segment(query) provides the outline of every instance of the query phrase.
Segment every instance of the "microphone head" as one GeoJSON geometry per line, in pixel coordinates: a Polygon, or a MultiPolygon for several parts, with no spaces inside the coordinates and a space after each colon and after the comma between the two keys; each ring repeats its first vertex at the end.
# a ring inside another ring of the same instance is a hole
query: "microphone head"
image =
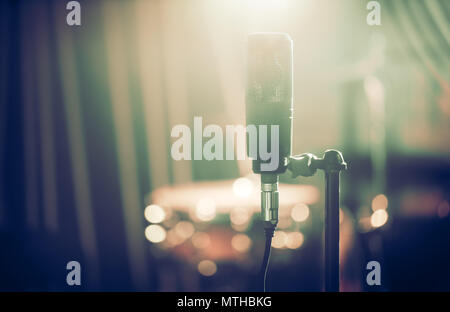
{"type": "MultiPolygon", "coordinates": [[[[253,172],[258,173],[264,172],[275,173],[283,173],[287,167],[287,160],[291,153],[291,146],[293,111],[293,44],[289,35],[284,33],[255,33],[248,36],[247,76],[246,99],[246,117],[247,125],[255,125],[257,129],[257,143],[258,159],[253,159],[253,172]],[[271,137],[271,127],[277,125],[279,128],[278,147],[278,164],[274,170],[266,171],[261,169],[261,164],[271,162],[267,160],[263,160],[259,157],[260,153],[260,125],[267,125],[267,153],[273,151],[275,142],[271,137]]],[[[257,144],[251,141],[247,133],[247,151],[250,158],[250,144],[257,144]]]]}

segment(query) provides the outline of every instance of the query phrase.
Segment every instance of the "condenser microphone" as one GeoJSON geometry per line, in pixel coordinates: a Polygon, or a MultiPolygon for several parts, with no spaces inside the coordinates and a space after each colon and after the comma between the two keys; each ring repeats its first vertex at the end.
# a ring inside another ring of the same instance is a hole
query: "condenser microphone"
{"type": "Polygon", "coordinates": [[[258,140],[251,140],[248,131],[247,138],[247,152],[252,161],[252,168],[254,173],[261,174],[261,211],[264,223],[266,228],[275,228],[278,221],[278,175],[286,171],[288,159],[291,154],[291,146],[293,111],[293,44],[289,35],[282,33],[255,33],[248,36],[247,76],[246,99],[246,118],[247,126],[254,125],[256,129],[258,140]],[[260,157],[254,158],[251,152],[252,147],[260,151],[261,144],[266,146],[267,150],[272,152],[271,159],[264,159],[260,157]],[[276,164],[271,166],[267,165],[272,161],[274,156],[277,160],[276,164]],[[278,133],[278,138],[273,136],[278,133]]]}

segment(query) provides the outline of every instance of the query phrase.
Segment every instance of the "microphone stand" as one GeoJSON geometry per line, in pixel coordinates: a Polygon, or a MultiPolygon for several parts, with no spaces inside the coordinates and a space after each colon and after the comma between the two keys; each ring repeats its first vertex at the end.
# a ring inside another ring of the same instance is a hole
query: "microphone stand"
{"type": "Polygon", "coordinates": [[[312,154],[307,153],[296,156],[290,156],[288,164],[288,168],[292,173],[294,178],[298,176],[310,177],[314,175],[318,168],[325,172],[325,292],[339,292],[339,197],[340,171],[348,168],[340,151],[330,149],[325,151],[323,158],[319,158],[312,154]]]}

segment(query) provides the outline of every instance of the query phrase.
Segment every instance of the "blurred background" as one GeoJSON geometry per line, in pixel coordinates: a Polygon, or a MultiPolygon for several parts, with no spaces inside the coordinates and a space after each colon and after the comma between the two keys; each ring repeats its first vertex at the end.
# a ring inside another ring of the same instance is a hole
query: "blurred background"
{"type": "MultiPolygon", "coordinates": [[[[264,231],[258,217],[259,194],[258,177],[252,174],[250,161],[174,161],[170,155],[172,127],[179,124],[193,125],[193,116],[203,116],[203,124],[245,124],[245,66],[247,33],[263,31],[287,32],[294,41],[294,154],[310,152],[320,156],[327,147],[341,150],[349,166],[341,175],[341,291],[450,291],[450,1],[416,0],[381,1],[381,26],[367,25],[367,1],[283,0],[159,0],[107,1],[81,1],[81,26],[67,26],[67,1],[2,1],[0,5],[0,171],[0,290],[38,291],[248,291],[263,259],[264,231]],[[66,263],[73,260],[81,262],[81,286],[71,287],[66,284],[66,263]],[[373,260],[381,262],[381,286],[366,285],[366,263],[373,260]]],[[[321,291],[323,287],[323,250],[324,178],[321,172],[311,178],[292,179],[288,172],[280,178],[280,225],[274,237],[268,280],[269,291],[321,291]]]]}

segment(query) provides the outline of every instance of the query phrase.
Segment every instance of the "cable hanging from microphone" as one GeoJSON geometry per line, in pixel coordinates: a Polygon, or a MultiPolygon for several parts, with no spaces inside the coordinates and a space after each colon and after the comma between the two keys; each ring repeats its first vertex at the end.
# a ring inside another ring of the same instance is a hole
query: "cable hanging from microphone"
{"type": "Polygon", "coordinates": [[[265,247],[262,265],[261,266],[260,274],[259,275],[263,283],[263,291],[266,292],[266,282],[269,263],[271,251],[271,246],[272,240],[274,233],[275,227],[267,227],[269,228],[265,228],[265,247]]]}

